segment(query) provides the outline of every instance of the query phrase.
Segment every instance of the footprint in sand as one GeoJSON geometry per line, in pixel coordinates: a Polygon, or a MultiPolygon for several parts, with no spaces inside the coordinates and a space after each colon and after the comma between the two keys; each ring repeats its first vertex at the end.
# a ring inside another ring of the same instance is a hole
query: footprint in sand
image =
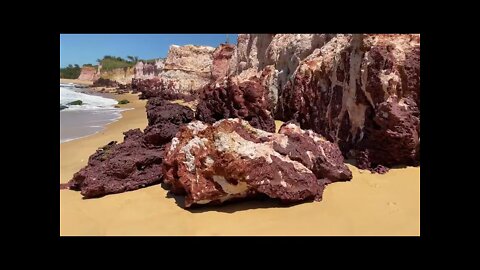
{"type": "Polygon", "coordinates": [[[389,213],[394,213],[399,211],[399,208],[396,202],[387,202],[387,206],[389,207],[389,213]]]}

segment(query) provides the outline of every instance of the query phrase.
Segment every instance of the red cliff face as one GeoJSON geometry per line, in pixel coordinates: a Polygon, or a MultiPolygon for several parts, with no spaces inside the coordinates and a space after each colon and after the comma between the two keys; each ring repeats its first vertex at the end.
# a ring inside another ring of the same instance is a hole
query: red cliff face
{"type": "Polygon", "coordinates": [[[415,165],[419,163],[420,105],[420,35],[320,35],[297,35],[293,34],[265,35],[239,35],[237,55],[237,69],[238,77],[253,76],[260,78],[270,93],[275,118],[287,121],[292,119],[298,121],[302,128],[312,129],[339,145],[346,157],[356,158],[359,167],[385,172],[384,166],[405,165],[415,165]]]}
{"type": "Polygon", "coordinates": [[[81,68],[81,72],[78,78],[78,80],[82,80],[93,81],[99,78],[99,74],[97,69],[98,68],[85,66],[81,68]]]}

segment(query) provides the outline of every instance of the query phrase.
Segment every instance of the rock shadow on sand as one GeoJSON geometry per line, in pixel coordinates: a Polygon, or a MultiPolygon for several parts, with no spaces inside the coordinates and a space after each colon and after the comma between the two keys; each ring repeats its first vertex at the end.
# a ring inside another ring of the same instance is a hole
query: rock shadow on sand
{"type": "Polygon", "coordinates": [[[229,213],[231,214],[236,212],[250,210],[255,209],[278,208],[287,208],[303,203],[307,203],[311,201],[298,202],[286,204],[276,200],[266,197],[262,197],[252,198],[248,200],[237,200],[227,201],[222,204],[216,205],[194,205],[190,208],[184,208],[185,202],[185,196],[179,195],[175,195],[169,191],[166,195],[166,198],[174,199],[176,204],[183,209],[191,213],[200,213],[214,211],[214,212],[229,213]]]}

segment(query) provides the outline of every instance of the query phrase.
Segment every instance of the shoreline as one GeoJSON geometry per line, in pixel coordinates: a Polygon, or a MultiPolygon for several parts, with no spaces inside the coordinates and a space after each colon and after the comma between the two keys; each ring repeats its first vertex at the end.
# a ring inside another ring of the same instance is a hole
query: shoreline
{"type": "MultiPolygon", "coordinates": [[[[384,175],[374,174],[347,164],[354,176],[350,182],[339,182],[327,185],[321,202],[307,202],[291,206],[284,206],[272,201],[245,201],[219,206],[213,206],[188,210],[181,208],[161,185],[155,185],[137,190],[93,199],[83,199],[79,191],[60,190],[60,235],[93,235],[97,236],[118,235],[199,235],[207,236],[218,235],[334,235],[403,235],[416,236],[420,235],[420,167],[409,167],[392,169],[384,175]]],[[[147,125],[147,120],[145,108],[146,100],[139,100],[137,94],[114,95],[117,100],[125,98],[132,102],[121,107],[133,109],[122,112],[122,118],[115,122],[109,124],[99,133],[60,144],[60,183],[66,183],[79,170],[87,164],[89,156],[98,148],[112,141],[123,142],[123,132],[136,128],[144,129],[147,125]]]]}
{"type": "Polygon", "coordinates": [[[143,130],[147,125],[147,120],[145,108],[146,100],[140,100],[137,94],[132,94],[113,95],[113,98],[117,100],[128,99],[130,103],[123,105],[119,105],[121,109],[127,109],[119,113],[122,116],[118,119],[105,125],[103,129],[95,133],[66,142],[60,143],[60,162],[61,172],[60,176],[62,184],[68,182],[73,174],[87,164],[89,156],[95,152],[95,150],[107,144],[111,141],[118,141],[119,143],[123,141],[123,132],[130,129],[139,128],[143,130]]]}
{"type": "Polygon", "coordinates": [[[62,79],[61,77],[60,82],[62,84],[67,84],[71,83],[81,85],[85,85],[89,86],[93,84],[93,81],[84,80],[72,79],[62,79]]]}

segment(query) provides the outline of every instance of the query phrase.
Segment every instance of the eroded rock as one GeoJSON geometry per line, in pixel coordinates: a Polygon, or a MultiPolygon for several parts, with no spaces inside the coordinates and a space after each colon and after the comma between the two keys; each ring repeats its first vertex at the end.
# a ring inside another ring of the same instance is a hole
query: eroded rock
{"type": "Polygon", "coordinates": [[[177,132],[180,126],[193,120],[193,112],[190,108],[156,98],[148,101],[147,108],[149,124],[143,133],[138,129],[126,131],[123,143],[113,142],[97,150],[89,159],[88,165],[75,174],[68,184],[61,185],[61,189],[67,188],[80,191],[85,198],[100,197],[108,194],[124,192],[137,189],[154,184],[160,183],[162,177],[161,166],[165,144],[170,142],[177,132]]]}
{"type": "Polygon", "coordinates": [[[321,200],[325,185],[332,182],[350,180],[352,176],[350,171],[343,163],[343,158],[337,146],[327,141],[321,136],[310,131],[303,131],[291,123],[283,127],[278,134],[266,132],[262,130],[253,128],[248,122],[240,119],[229,119],[219,121],[213,124],[205,124],[199,121],[195,121],[181,127],[179,133],[166,148],[163,166],[164,181],[174,194],[185,195],[185,208],[193,205],[216,204],[231,200],[263,195],[289,203],[312,199],[321,200]]]}
{"type": "Polygon", "coordinates": [[[239,118],[247,120],[252,126],[266,131],[275,132],[275,124],[269,108],[268,93],[258,79],[247,80],[240,83],[236,80],[230,77],[222,82],[213,83],[205,87],[199,94],[199,103],[197,107],[196,118],[197,119],[207,123],[212,123],[218,120],[230,118],[239,118]]]}

